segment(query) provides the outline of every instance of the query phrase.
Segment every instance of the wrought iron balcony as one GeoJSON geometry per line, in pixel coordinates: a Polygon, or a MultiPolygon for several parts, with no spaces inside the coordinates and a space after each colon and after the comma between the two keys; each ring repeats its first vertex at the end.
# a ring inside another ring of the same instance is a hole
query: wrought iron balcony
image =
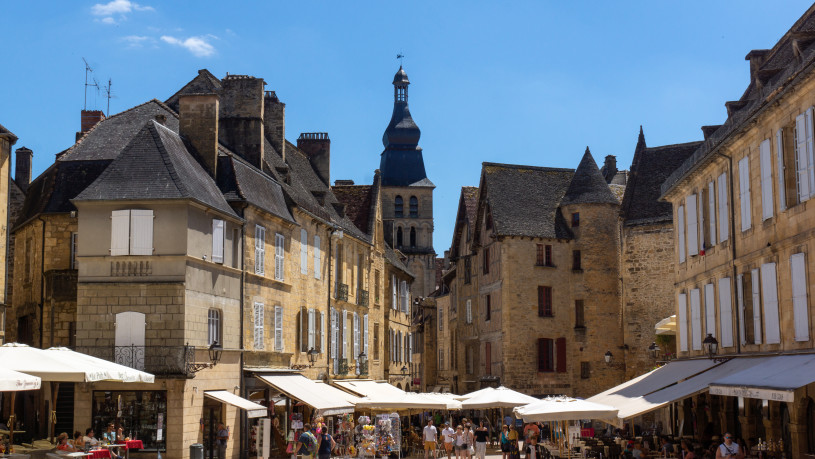
{"type": "Polygon", "coordinates": [[[163,377],[177,377],[192,378],[197,370],[196,364],[195,346],[143,346],[131,345],[129,346],[78,346],[75,350],[89,355],[163,377]]]}
{"type": "Polygon", "coordinates": [[[336,299],[344,301],[348,301],[348,286],[349,285],[340,283],[337,287],[336,298],[336,299]]]}
{"type": "Polygon", "coordinates": [[[346,359],[339,359],[339,363],[337,373],[337,375],[346,375],[349,373],[349,369],[348,360],[346,359]]]}
{"type": "Polygon", "coordinates": [[[369,292],[366,290],[361,289],[357,289],[357,304],[361,306],[368,307],[369,303],[369,292]]]}
{"type": "Polygon", "coordinates": [[[368,375],[368,369],[369,365],[367,360],[363,360],[365,361],[358,361],[357,366],[359,375],[368,375]]]}

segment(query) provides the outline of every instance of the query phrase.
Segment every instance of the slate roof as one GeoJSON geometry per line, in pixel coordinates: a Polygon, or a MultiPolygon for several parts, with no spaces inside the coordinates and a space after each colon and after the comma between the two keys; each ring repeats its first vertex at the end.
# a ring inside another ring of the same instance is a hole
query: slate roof
{"type": "MultiPolygon", "coordinates": [[[[483,212],[483,203],[489,206],[493,220],[493,230],[497,236],[524,236],[548,238],[569,239],[573,237],[559,209],[560,202],[569,186],[575,173],[573,169],[527,166],[491,163],[482,164],[482,178],[477,221],[481,221],[483,212]]],[[[477,237],[480,225],[476,224],[473,232],[477,237]]]]}
{"type": "Polygon", "coordinates": [[[459,252],[461,236],[464,237],[464,229],[468,221],[471,228],[471,232],[474,232],[474,228],[477,215],[478,197],[479,187],[466,186],[461,188],[458,208],[456,218],[450,256],[455,259],[462,255],[459,252]]]}
{"type": "Polygon", "coordinates": [[[735,136],[760,113],[780,99],[806,75],[815,70],[815,4],[805,12],[775,45],[771,50],[751,51],[747,58],[754,54],[764,55],[763,62],[757,69],[756,75],[751,75],[751,81],[739,101],[725,103],[729,106],[729,114],[724,124],[707,136],[704,142],[663,183],[660,190],[663,196],[682,180],[698,168],[706,164],[714,157],[717,150],[735,136]]]}
{"type": "Polygon", "coordinates": [[[19,138],[15,135],[1,124],[0,125],[0,136],[7,137],[11,138],[14,142],[15,141],[19,138]]]}
{"type": "Polygon", "coordinates": [[[237,155],[223,150],[218,159],[217,184],[227,202],[246,202],[290,222],[295,222],[294,218],[288,208],[281,185],[266,174],[253,167],[237,155]]]}
{"type": "Polygon", "coordinates": [[[402,261],[399,255],[389,245],[385,244],[385,259],[387,263],[389,263],[396,268],[402,271],[415,280],[416,277],[408,268],[402,261]]]}
{"type": "Polygon", "coordinates": [[[163,200],[186,199],[194,200],[232,216],[237,216],[224,198],[215,182],[187,150],[179,135],[155,121],[149,121],[132,140],[118,158],[114,160],[96,180],[76,197],[74,201],[115,200],[163,200]]]}
{"type": "Polygon", "coordinates": [[[619,204],[618,200],[611,191],[606,181],[593,158],[588,147],[587,148],[576,170],[563,199],[559,202],[561,206],[573,204],[591,204],[602,203],[619,204]]]}
{"type": "Polygon", "coordinates": [[[173,131],[178,132],[179,127],[177,114],[160,101],[154,99],[107,118],[96,125],[90,130],[76,143],[58,156],[59,161],[79,161],[112,160],[116,158],[148,121],[153,120],[160,115],[164,115],[166,127],[173,131]]]}
{"type": "Polygon", "coordinates": [[[373,186],[371,185],[353,185],[335,186],[331,188],[338,201],[346,205],[345,212],[348,217],[354,224],[358,228],[366,234],[372,234],[372,229],[369,225],[371,219],[373,186]]]}
{"type": "Polygon", "coordinates": [[[202,69],[198,71],[198,75],[189,82],[176,93],[166,100],[165,104],[177,112],[179,109],[179,96],[187,94],[208,94],[212,93],[219,94],[222,89],[222,85],[219,79],[213,75],[206,69],[202,69]]]}

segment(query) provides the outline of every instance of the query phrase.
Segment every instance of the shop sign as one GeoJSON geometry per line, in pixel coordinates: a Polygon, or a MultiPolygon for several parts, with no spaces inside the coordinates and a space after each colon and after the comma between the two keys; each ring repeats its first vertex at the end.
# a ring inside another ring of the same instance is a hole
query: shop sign
{"type": "Polygon", "coordinates": [[[717,395],[739,397],[784,402],[794,402],[794,391],[766,389],[750,387],[724,386],[712,385],[709,388],[710,394],[717,395]]]}

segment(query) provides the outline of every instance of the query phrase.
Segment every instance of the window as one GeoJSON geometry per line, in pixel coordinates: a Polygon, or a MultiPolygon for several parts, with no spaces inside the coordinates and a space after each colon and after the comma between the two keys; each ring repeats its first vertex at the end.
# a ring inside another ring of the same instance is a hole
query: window
{"type": "Polygon", "coordinates": [[[321,311],[320,314],[319,325],[320,323],[319,330],[319,342],[318,351],[323,354],[326,350],[326,336],[327,332],[326,323],[326,316],[325,312],[321,311]]]}
{"type": "Polygon", "coordinates": [[[374,346],[373,351],[373,356],[375,360],[379,360],[379,345],[380,323],[374,323],[373,346],[374,346]]]}
{"type": "Polygon", "coordinates": [[[766,263],[761,265],[761,288],[763,304],[765,335],[765,342],[768,344],[776,344],[781,342],[780,335],[779,312],[777,286],[776,267],[776,263],[766,263]]]}
{"type": "Polygon", "coordinates": [[[276,233],[275,238],[275,279],[280,281],[284,280],[284,237],[281,233],[276,233]]]}
{"type": "Polygon", "coordinates": [[[409,200],[409,207],[410,217],[413,218],[418,218],[418,200],[415,196],[411,196],[409,200]]]}
{"type": "Polygon", "coordinates": [[[537,244],[536,266],[553,266],[552,257],[552,245],[537,244]]]}
{"type": "Polygon", "coordinates": [[[401,227],[397,227],[396,240],[396,244],[397,248],[401,248],[403,245],[403,232],[401,227]]]}
{"type": "Polygon", "coordinates": [[[485,321],[490,321],[491,317],[491,295],[487,294],[485,300],[485,321]]]}
{"type": "Polygon", "coordinates": [[[538,286],[538,317],[553,317],[552,304],[552,288],[549,286],[538,286]]]}
{"type": "Polygon", "coordinates": [[[301,274],[308,274],[308,235],[307,230],[301,228],[300,247],[300,268],[301,274]]]}
{"type": "Polygon", "coordinates": [[[224,261],[225,224],[224,220],[216,219],[212,219],[212,261],[215,263],[223,263],[224,261]]]}
{"type": "Polygon", "coordinates": [[[410,246],[411,248],[415,248],[417,244],[416,234],[416,230],[415,227],[411,227],[410,230],[410,246]]]}
{"type": "Polygon", "coordinates": [[[686,198],[687,214],[687,225],[686,229],[687,233],[687,247],[689,256],[696,256],[698,253],[698,232],[697,221],[698,217],[697,202],[697,194],[691,194],[686,198]]]}
{"type": "Polygon", "coordinates": [[[810,198],[815,190],[815,158],[813,158],[813,109],[811,108],[796,117],[795,128],[796,162],[796,170],[798,201],[803,202],[810,198]]]}
{"type": "Polygon", "coordinates": [[[484,247],[483,254],[483,274],[488,274],[489,272],[490,256],[490,247],[488,246],[489,247],[484,247]]]}
{"type": "Polygon", "coordinates": [[[713,337],[720,338],[716,332],[715,313],[715,299],[714,286],[712,283],[704,284],[704,297],[705,319],[705,331],[702,335],[711,334],[713,337]]]}
{"type": "Polygon", "coordinates": [[[374,293],[374,300],[375,304],[379,304],[380,300],[380,296],[381,290],[380,285],[381,279],[381,275],[379,270],[375,270],[375,274],[374,293]]]}
{"type": "Polygon", "coordinates": [[[440,370],[444,370],[444,356],[443,349],[439,349],[438,363],[439,369],[440,370]]]}
{"type": "Polygon", "coordinates": [[[470,284],[471,282],[471,270],[472,272],[471,263],[471,258],[470,256],[466,256],[465,258],[464,256],[464,284],[470,284]]]}
{"type": "Polygon", "coordinates": [[[537,372],[554,372],[554,341],[549,338],[538,338],[537,372]]]}
{"type": "Polygon", "coordinates": [[[444,310],[441,308],[439,308],[438,311],[438,327],[439,331],[443,331],[443,323],[444,325],[443,318],[443,314],[444,310]]]}
{"type": "Polygon", "coordinates": [[[582,271],[581,258],[581,251],[579,250],[573,250],[573,270],[576,271],[582,271]]]}
{"type": "Polygon", "coordinates": [[[75,270],[77,267],[77,244],[78,234],[74,232],[75,233],[71,233],[70,260],[70,268],[75,270]]]}
{"type": "Polygon", "coordinates": [[[300,352],[307,352],[311,349],[316,349],[317,322],[316,309],[311,309],[301,308],[301,331],[304,325],[306,326],[304,332],[301,332],[301,337],[300,352]]]}
{"type": "Polygon", "coordinates": [[[255,302],[253,312],[254,327],[253,328],[254,332],[253,336],[254,340],[254,348],[258,350],[264,349],[264,303],[255,302]]]}
{"type": "Polygon", "coordinates": [[[395,198],[394,210],[394,214],[396,218],[402,218],[403,216],[403,199],[401,196],[397,195],[395,198]]]}
{"type": "Polygon", "coordinates": [[[357,359],[360,353],[360,338],[361,334],[360,325],[360,318],[358,313],[354,312],[353,315],[353,358],[357,359]]]}
{"type": "Polygon", "coordinates": [[[210,309],[208,312],[208,339],[207,344],[211,345],[217,342],[217,343],[222,344],[221,335],[221,319],[220,310],[216,309],[210,309]]]}
{"type": "Polygon", "coordinates": [[[751,228],[751,208],[750,185],[750,176],[749,157],[746,156],[738,162],[739,182],[740,218],[741,216],[741,231],[744,232],[751,228]]]}
{"type": "Polygon", "coordinates": [[[342,347],[340,357],[344,359],[347,358],[348,338],[348,311],[343,309],[341,318],[342,322],[340,329],[342,332],[342,347]]]}
{"type": "Polygon", "coordinates": [[[153,255],[153,210],[145,210],[133,209],[131,210],[121,210],[113,211],[111,217],[111,245],[110,254],[113,256],[128,255],[153,255]]]}
{"type": "Polygon", "coordinates": [[[790,258],[793,304],[794,330],[794,337],[795,341],[809,341],[809,318],[807,298],[807,282],[805,258],[805,253],[795,253],[790,258]]]}
{"type": "Polygon", "coordinates": [[[740,338],[743,344],[761,344],[762,340],[761,292],[759,273],[759,269],[754,269],[749,272],[739,275],[737,279],[737,289],[740,324],[740,338]]]}
{"type": "Polygon", "coordinates": [[[370,354],[369,353],[369,318],[367,313],[363,317],[363,351],[365,355],[365,359],[367,360],[370,354]]]}
{"type": "Polygon", "coordinates": [[[784,211],[787,207],[787,196],[786,187],[787,181],[785,176],[787,172],[785,165],[784,130],[785,129],[781,128],[776,132],[776,151],[777,173],[777,188],[779,199],[779,211],[784,211]]]}
{"type": "Polygon", "coordinates": [[[472,323],[472,310],[471,301],[469,298],[467,301],[466,299],[465,312],[465,323],[470,324],[472,323]]]}
{"type": "Polygon", "coordinates": [[[313,257],[314,271],[314,279],[321,279],[321,244],[321,240],[320,236],[316,235],[314,237],[313,257]]]}
{"type": "Polygon", "coordinates": [[[574,227],[579,227],[580,223],[580,217],[579,212],[573,212],[571,216],[571,226],[574,227]]]}
{"type": "Polygon", "coordinates": [[[403,313],[408,313],[409,303],[408,290],[407,281],[400,281],[400,305],[399,310],[403,313]]]}
{"type": "Polygon", "coordinates": [[[720,333],[721,339],[719,344],[723,347],[730,347],[734,346],[732,324],[732,306],[730,278],[719,279],[718,289],[719,293],[719,320],[721,332],[720,333]]]}
{"type": "Polygon", "coordinates": [[[726,173],[723,173],[718,176],[717,180],[718,214],[717,219],[719,223],[719,235],[718,239],[720,243],[728,240],[729,230],[728,199],[727,177],[726,173]]]}
{"type": "Polygon", "coordinates": [[[770,148],[770,140],[766,139],[761,142],[759,147],[760,157],[760,171],[761,185],[762,207],[762,220],[767,220],[773,216],[773,194],[772,171],[772,160],[770,148]]]}
{"type": "Polygon", "coordinates": [[[584,302],[581,298],[581,300],[575,300],[575,328],[585,328],[584,309],[584,302]]]}
{"type": "Polygon", "coordinates": [[[685,209],[684,211],[684,206],[680,205],[677,211],[677,223],[676,225],[678,237],[678,247],[679,261],[680,263],[684,262],[686,257],[685,244],[685,235],[684,230],[685,226],[684,219],[685,209]]]}
{"type": "Polygon", "coordinates": [[[260,225],[256,225],[255,230],[255,273],[259,275],[265,275],[265,237],[266,229],[260,225]]]}
{"type": "Polygon", "coordinates": [[[708,225],[706,231],[705,240],[707,245],[702,247],[712,247],[716,245],[716,228],[715,185],[715,181],[710,181],[705,192],[707,199],[703,202],[705,202],[708,218],[708,225]]]}
{"type": "Polygon", "coordinates": [[[283,327],[283,310],[282,306],[277,305],[274,310],[275,312],[275,321],[274,325],[275,329],[275,335],[274,339],[275,351],[281,352],[284,350],[283,327]]]}
{"type": "Polygon", "coordinates": [[[335,367],[334,371],[337,372],[336,366],[337,352],[338,330],[338,323],[337,310],[331,306],[329,313],[330,313],[330,338],[329,336],[330,343],[329,347],[330,353],[330,358],[335,361],[335,367]]]}
{"type": "Polygon", "coordinates": [[[581,379],[589,379],[590,377],[590,363],[585,361],[580,363],[580,375],[581,379]]]}
{"type": "Polygon", "coordinates": [[[491,369],[491,343],[489,342],[485,342],[485,373],[486,375],[490,375],[492,374],[491,369]]]}

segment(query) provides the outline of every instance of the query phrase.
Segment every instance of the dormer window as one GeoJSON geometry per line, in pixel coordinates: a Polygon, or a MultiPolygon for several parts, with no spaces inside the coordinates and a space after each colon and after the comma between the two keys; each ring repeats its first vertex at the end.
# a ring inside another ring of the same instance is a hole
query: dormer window
{"type": "Polygon", "coordinates": [[[395,197],[394,210],[394,216],[397,218],[402,218],[403,216],[403,199],[400,195],[395,197]]]}

